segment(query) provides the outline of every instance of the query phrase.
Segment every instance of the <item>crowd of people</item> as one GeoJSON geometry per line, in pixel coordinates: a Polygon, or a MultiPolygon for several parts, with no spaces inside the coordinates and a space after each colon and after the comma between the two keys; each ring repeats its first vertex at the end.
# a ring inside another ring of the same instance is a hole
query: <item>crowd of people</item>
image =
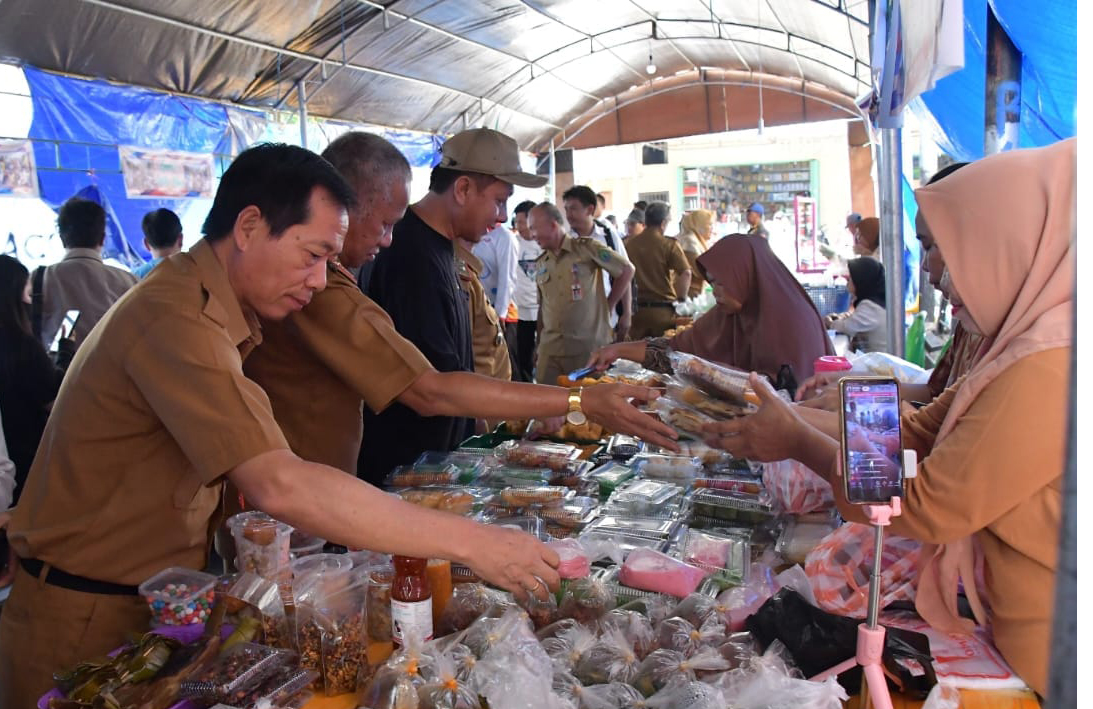
{"type": "MultiPolygon", "coordinates": [[[[507,213],[514,186],[541,188],[546,179],[522,172],[515,140],[482,127],[462,132],[444,142],[425,197],[410,205],[410,165],[395,147],[373,134],[350,132],[338,138],[320,156],[299,147],[265,144],[243,151],[224,173],[198,243],[183,253],[181,222],[167,209],[149,212],[142,224],[151,260],[134,275],[101,262],[106,218],[100,205],[74,197],[59,208],[58,226],[66,251],[60,263],[31,272],[11,256],[0,259],[0,505],[12,550],[6,576],[15,583],[0,620],[0,706],[29,706],[48,688],[54,670],[106,652],[147,622],[134,586],[168,565],[202,568],[224,514],[243,504],[348,547],[463,562],[488,582],[516,593],[543,596],[558,585],[557,554],[527,534],[409,505],[377,490],[388,472],[430,450],[451,450],[492,421],[581,415],[673,451],[677,432],[639,410],[657,391],[623,384],[555,386],[586,365],[602,371],[622,357],[665,372],[674,350],[751,372],[764,404],[756,415],[708,427],[709,442],[759,462],[795,458],[834,482],[839,444],[836,391],[813,363],[834,351],[828,329],[853,336],[862,351],[885,349],[885,292],[876,219],[848,219],[858,257],[848,263],[852,310],[823,319],[803,287],[768,245],[760,203],[747,208],[749,231],[712,241],[712,213],[700,209],[682,214],[678,238],[665,236],[675,217],[666,202],[636,203],[620,229],[603,217],[604,199],[585,184],[566,189],[559,204],[523,202],[507,213]],[[717,305],[678,332],[675,305],[710,288],[717,305]],[[773,395],[775,387],[797,392],[798,405],[773,395]]],[[[937,546],[917,596],[921,615],[942,628],[960,629],[944,571],[982,554],[990,570],[985,585],[998,648],[1036,691],[1044,692],[1059,517],[1074,277],[1069,225],[1074,197],[1074,142],[1018,151],[947,172],[919,191],[918,233],[930,279],[952,302],[960,327],[928,386],[902,388],[904,399],[924,406],[903,418],[904,446],[918,451],[921,462],[894,530],[937,546]],[[1037,437],[1022,436],[1036,416],[1037,437]]],[[[842,516],[859,520],[861,511],[839,499],[842,516]]]]}

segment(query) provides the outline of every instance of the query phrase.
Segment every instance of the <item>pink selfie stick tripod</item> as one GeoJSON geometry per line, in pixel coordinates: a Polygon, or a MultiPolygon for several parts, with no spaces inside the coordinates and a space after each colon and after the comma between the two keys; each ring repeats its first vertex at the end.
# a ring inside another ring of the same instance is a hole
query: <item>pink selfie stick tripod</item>
{"type": "MultiPolygon", "coordinates": [[[[856,666],[862,667],[869,698],[874,709],[894,709],[882,665],[882,657],[885,644],[885,628],[879,625],[880,585],[884,528],[890,525],[891,519],[901,515],[901,498],[893,497],[889,504],[865,505],[863,509],[875,531],[875,542],[873,566],[870,577],[868,610],[866,623],[859,624],[856,656],[811,678],[812,681],[822,681],[842,673],[856,666]]],[[[914,477],[917,471],[917,457],[914,451],[904,450],[905,478],[914,477]]],[[[861,709],[865,709],[870,705],[863,701],[861,709]]]]}

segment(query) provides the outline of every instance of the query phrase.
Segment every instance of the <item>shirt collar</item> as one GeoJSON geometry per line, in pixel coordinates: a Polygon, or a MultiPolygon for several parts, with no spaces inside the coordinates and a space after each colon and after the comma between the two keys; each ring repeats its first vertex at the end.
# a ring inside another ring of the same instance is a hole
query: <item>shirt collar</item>
{"type": "Polygon", "coordinates": [[[238,346],[249,341],[250,348],[259,345],[262,339],[259,320],[254,313],[245,313],[235,294],[225,270],[218,259],[211,244],[206,239],[200,239],[188,252],[193,259],[201,278],[202,285],[208,295],[203,313],[224,327],[233,343],[238,346]]]}
{"type": "Polygon", "coordinates": [[[588,237],[581,237],[575,228],[571,226],[570,229],[570,235],[576,238],[593,238],[598,235],[605,236],[602,228],[594,220],[592,230],[588,237]]]}
{"type": "Polygon", "coordinates": [[[90,258],[102,262],[101,249],[85,248],[72,248],[70,249],[66,249],[62,260],[66,260],[78,258],[90,258]]]}
{"type": "Polygon", "coordinates": [[[464,261],[470,270],[476,275],[481,273],[483,269],[483,263],[472,251],[461,244],[455,244],[455,253],[456,257],[464,261]]]}

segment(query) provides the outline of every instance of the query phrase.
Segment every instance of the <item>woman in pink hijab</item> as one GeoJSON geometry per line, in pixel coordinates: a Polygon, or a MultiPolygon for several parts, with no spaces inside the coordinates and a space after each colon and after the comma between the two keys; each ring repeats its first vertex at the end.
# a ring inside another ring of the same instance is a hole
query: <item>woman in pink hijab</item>
{"type": "Polygon", "coordinates": [[[666,349],[688,353],[743,370],[756,371],[776,380],[783,365],[789,365],[798,382],[812,376],[815,358],[833,353],[833,349],[815,305],[799,283],[773,252],[765,238],[738,234],[724,237],[696,259],[698,269],[712,285],[717,306],[698,318],[692,327],[671,338],[654,338],[644,341],[610,345],[593,354],[592,364],[603,369],[620,357],[644,363],[651,368],[662,371],[667,368],[666,349]]]}
{"type": "MultiPolygon", "coordinates": [[[[916,192],[923,223],[943,257],[955,315],[970,330],[986,337],[985,353],[966,376],[927,406],[902,419],[903,446],[919,453],[918,476],[906,481],[902,516],[892,520],[891,532],[923,541],[925,549],[915,604],[921,616],[935,628],[952,633],[972,632],[974,621],[957,615],[956,588],[961,579],[979,625],[990,623],[996,645],[1010,665],[1041,696],[1047,687],[1067,427],[1075,286],[1074,224],[1077,141],[1071,139],[1044,148],[1012,151],[986,158],[916,192]],[[984,562],[988,612],[979,598],[974,579],[977,559],[984,562]]],[[[859,508],[845,502],[839,469],[838,417],[834,414],[785,404],[759,380],[753,382],[765,403],[754,417],[710,426],[711,441],[735,454],[759,461],[796,459],[829,478],[844,519],[866,522],[859,508]]]]}

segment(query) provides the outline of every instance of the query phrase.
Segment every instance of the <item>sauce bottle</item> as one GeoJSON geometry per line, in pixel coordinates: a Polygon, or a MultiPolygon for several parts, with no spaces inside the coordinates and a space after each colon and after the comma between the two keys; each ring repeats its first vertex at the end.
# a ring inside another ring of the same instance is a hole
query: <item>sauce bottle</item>
{"type": "Polygon", "coordinates": [[[426,570],[429,578],[432,594],[432,604],[434,632],[439,625],[439,621],[453,592],[453,585],[450,561],[442,559],[429,559],[426,570]]]}
{"type": "Polygon", "coordinates": [[[393,556],[395,575],[391,590],[392,639],[396,647],[405,646],[409,637],[416,637],[423,642],[431,640],[433,636],[432,591],[427,569],[427,559],[400,556],[393,556]]]}

